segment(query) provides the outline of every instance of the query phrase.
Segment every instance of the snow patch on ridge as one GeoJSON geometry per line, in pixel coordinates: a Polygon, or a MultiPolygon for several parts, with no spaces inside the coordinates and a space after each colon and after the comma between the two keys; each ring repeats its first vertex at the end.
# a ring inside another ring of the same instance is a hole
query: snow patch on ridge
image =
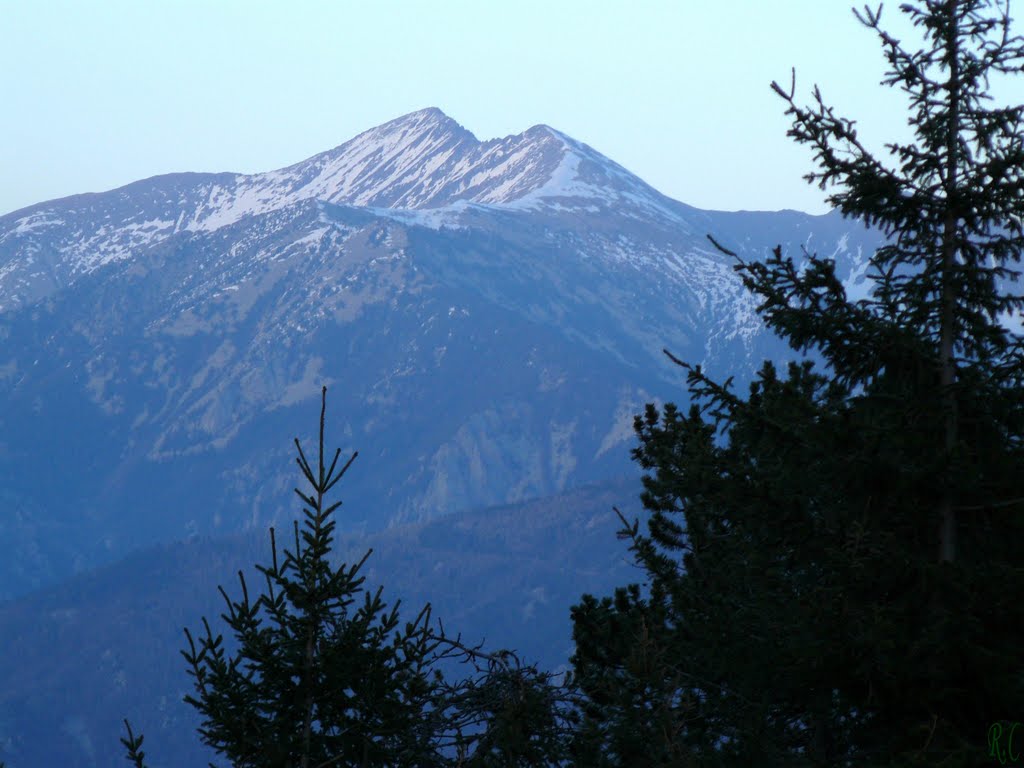
{"type": "Polygon", "coordinates": [[[20,219],[16,222],[17,226],[6,235],[0,238],[0,242],[8,236],[13,235],[22,235],[44,229],[61,226],[66,223],[63,219],[56,217],[48,218],[46,215],[52,213],[49,211],[42,211],[20,219]]]}

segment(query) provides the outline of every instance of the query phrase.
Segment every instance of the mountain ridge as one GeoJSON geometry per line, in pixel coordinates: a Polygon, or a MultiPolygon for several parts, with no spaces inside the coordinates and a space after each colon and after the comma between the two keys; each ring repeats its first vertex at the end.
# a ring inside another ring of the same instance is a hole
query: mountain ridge
{"type": "Polygon", "coordinates": [[[551,206],[559,210],[593,209],[596,201],[617,206],[621,215],[638,208],[680,224],[685,218],[673,208],[679,206],[595,150],[547,126],[539,125],[517,134],[483,142],[435,107],[408,114],[363,132],[339,146],[282,169],[252,174],[164,174],[104,192],[72,196],[18,210],[0,217],[0,311],[44,298],[81,275],[122,260],[179,234],[217,231],[246,217],[271,213],[311,199],[369,209],[412,211],[446,209],[448,220],[457,220],[466,206],[492,206],[517,209],[551,206]]]}

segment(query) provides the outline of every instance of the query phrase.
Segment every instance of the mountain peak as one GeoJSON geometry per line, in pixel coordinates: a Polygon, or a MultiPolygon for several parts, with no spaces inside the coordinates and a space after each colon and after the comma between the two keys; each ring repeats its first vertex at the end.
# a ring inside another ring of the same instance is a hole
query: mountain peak
{"type": "Polygon", "coordinates": [[[379,126],[379,128],[399,124],[410,124],[419,125],[423,124],[452,126],[464,130],[459,124],[440,109],[436,107],[428,107],[414,111],[393,119],[379,126]]]}
{"type": "Polygon", "coordinates": [[[378,137],[399,134],[437,134],[444,133],[461,138],[476,141],[475,136],[437,107],[429,107],[400,116],[361,133],[354,139],[324,154],[329,154],[343,149],[361,137],[378,137]]]}
{"type": "Polygon", "coordinates": [[[437,107],[428,107],[394,119],[362,133],[346,143],[285,170],[308,182],[299,193],[334,203],[377,208],[422,209],[444,207],[461,201],[489,205],[509,203],[546,183],[560,162],[568,145],[546,126],[536,126],[522,133],[482,142],[437,107]]]}
{"type": "Polygon", "coordinates": [[[402,116],[364,132],[345,144],[283,171],[264,176],[278,180],[283,173],[296,181],[289,195],[312,197],[334,203],[388,209],[440,209],[459,203],[532,209],[551,204],[559,211],[583,206],[591,211],[597,201],[625,208],[647,208],[646,213],[677,218],[676,206],[632,174],[588,146],[547,125],[539,123],[518,134],[482,141],[438,108],[429,107],[402,116]]]}
{"type": "Polygon", "coordinates": [[[524,131],[524,135],[531,136],[540,136],[549,135],[558,138],[565,138],[565,135],[550,126],[546,124],[536,124],[524,131]]]}

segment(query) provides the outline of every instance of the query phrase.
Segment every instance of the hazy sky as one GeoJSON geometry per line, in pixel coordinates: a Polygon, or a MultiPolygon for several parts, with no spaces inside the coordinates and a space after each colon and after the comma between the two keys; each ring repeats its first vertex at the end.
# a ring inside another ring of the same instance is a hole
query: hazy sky
{"type": "MultiPolygon", "coordinates": [[[[138,179],[174,171],[262,171],[282,167],[335,146],[377,124],[426,106],[437,106],[482,139],[504,136],[543,122],[587,143],[674,198],[702,208],[824,211],[823,194],[800,178],[811,168],[811,155],[787,139],[783,102],[769,91],[772,78],[787,82],[795,65],[798,91],[806,101],[815,81],[841,113],[859,120],[863,135],[873,147],[906,133],[902,96],[878,87],[885,66],[875,37],[855,20],[844,0],[666,0],[662,2],[436,0],[237,2],[210,0],[0,0],[0,172],[0,213],[68,194],[109,189],[138,179]]],[[[898,35],[911,34],[893,2],[883,15],[898,35]]]]}

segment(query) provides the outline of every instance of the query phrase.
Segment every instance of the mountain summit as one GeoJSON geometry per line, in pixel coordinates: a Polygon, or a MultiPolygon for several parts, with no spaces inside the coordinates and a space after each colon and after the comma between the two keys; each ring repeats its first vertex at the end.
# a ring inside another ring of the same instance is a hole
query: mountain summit
{"type": "Polygon", "coordinates": [[[238,178],[233,208],[242,214],[302,199],[314,198],[337,204],[390,209],[436,209],[462,202],[483,205],[529,207],[555,201],[564,208],[571,199],[647,205],[652,210],[672,208],[672,203],[633,175],[593,149],[549,127],[539,124],[519,134],[483,142],[435,107],[403,116],[363,133],[336,148],[282,170],[238,178]]]}

